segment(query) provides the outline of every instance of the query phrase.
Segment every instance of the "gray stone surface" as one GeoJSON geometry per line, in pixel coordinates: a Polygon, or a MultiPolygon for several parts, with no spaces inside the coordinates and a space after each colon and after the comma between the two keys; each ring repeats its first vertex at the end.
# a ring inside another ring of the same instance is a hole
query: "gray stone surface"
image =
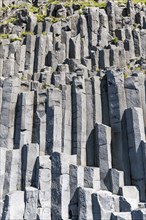
{"type": "Polygon", "coordinates": [[[2,219],[14,219],[18,220],[19,219],[23,219],[25,206],[24,199],[24,192],[22,191],[16,191],[14,192],[13,192],[8,195],[6,195],[5,199],[3,212],[2,219]]]}
{"type": "Polygon", "coordinates": [[[134,4],[130,0],[126,3],[118,3],[114,1],[107,1],[104,8],[104,2],[93,3],[88,1],[82,3],[74,1],[69,3],[31,0],[0,0],[0,127],[0,220],[69,220],[141,220],[146,219],[146,96],[146,51],[145,47],[146,37],[146,7],[143,3],[134,4]],[[97,3],[100,7],[95,7],[97,3]]]}
{"type": "Polygon", "coordinates": [[[37,217],[37,208],[38,194],[38,190],[32,187],[26,187],[25,192],[25,204],[24,219],[28,220],[29,219],[36,219],[37,217]]]}
{"type": "Polygon", "coordinates": [[[140,108],[135,108],[133,109],[127,109],[126,113],[127,127],[128,142],[129,152],[130,163],[132,179],[131,179],[134,185],[135,185],[139,188],[140,192],[140,199],[141,201],[145,201],[145,194],[144,196],[145,187],[143,161],[142,143],[142,139],[143,141],[145,139],[144,128],[143,118],[142,109],[140,108]],[[138,161],[137,160],[140,162],[136,163],[138,162],[133,163],[133,161],[138,161]],[[138,169],[138,173],[137,171],[138,169]]]}
{"type": "Polygon", "coordinates": [[[102,124],[96,124],[95,126],[96,144],[96,151],[95,149],[96,155],[95,154],[96,162],[96,167],[97,165],[100,169],[100,172],[101,188],[102,189],[110,190],[110,183],[109,170],[111,167],[112,166],[111,162],[111,148],[110,150],[111,142],[111,128],[102,124]]]}

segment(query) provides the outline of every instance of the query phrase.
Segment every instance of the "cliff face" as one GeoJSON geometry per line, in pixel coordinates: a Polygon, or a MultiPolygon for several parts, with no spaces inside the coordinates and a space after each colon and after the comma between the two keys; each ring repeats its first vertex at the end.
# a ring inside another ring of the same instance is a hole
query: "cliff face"
{"type": "MultiPolygon", "coordinates": [[[[146,219],[145,199],[146,183],[146,49],[146,9],[145,5],[138,4],[134,6],[131,2],[119,5],[113,2],[107,2],[106,8],[90,7],[81,8],[80,4],[69,5],[44,3],[40,6],[41,2],[29,2],[38,4],[39,8],[35,7],[30,4],[24,4],[14,0],[15,4],[1,9],[0,44],[0,219],[5,220],[65,220],[69,219],[76,220],[141,220],[146,219]]],[[[3,0],[0,5],[6,6],[14,2],[3,0]]]]}

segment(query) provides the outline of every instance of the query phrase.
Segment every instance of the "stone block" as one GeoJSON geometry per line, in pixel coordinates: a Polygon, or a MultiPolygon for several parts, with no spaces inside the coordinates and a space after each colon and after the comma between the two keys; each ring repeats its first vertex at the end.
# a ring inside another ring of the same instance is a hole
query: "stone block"
{"type": "Polygon", "coordinates": [[[40,155],[44,155],[46,151],[46,119],[46,111],[47,99],[47,95],[46,91],[40,91],[42,92],[37,92],[35,97],[36,103],[35,109],[34,112],[33,133],[32,138],[34,143],[38,143],[40,146],[40,155]]]}
{"type": "Polygon", "coordinates": [[[103,219],[110,220],[111,218],[111,212],[115,210],[115,204],[111,193],[107,191],[98,191],[97,193],[93,193],[92,196],[92,206],[93,214],[94,218],[92,219],[98,219],[105,220],[103,219]]]}
{"type": "Polygon", "coordinates": [[[99,123],[95,125],[95,129],[96,145],[96,156],[95,154],[96,160],[96,166],[99,166],[100,170],[100,177],[101,185],[101,189],[110,189],[109,170],[111,167],[111,131],[110,127],[107,126],[99,123]]]}
{"type": "Polygon", "coordinates": [[[145,191],[144,169],[143,162],[142,142],[145,138],[144,129],[143,117],[142,110],[141,108],[135,108],[131,109],[127,109],[126,112],[127,129],[128,141],[129,153],[131,172],[131,177],[133,185],[135,185],[138,187],[140,194],[140,201],[145,201],[144,191],[145,191]],[[135,161],[134,163],[132,162],[135,161]]]}
{"type": "Polygon", "coordinates": [[[60,218],[64,219],[68,218],[68,206],[70,202],[70,197],[69,178],[69,171],[70,157],[66,154],[61,154],[54,152],[51,157],[51,168],[52,176],[51,195],[51,205],[52,215],[52,219],[60,219],[60,218]],[[65,197],[65,201],[64,199],[65,197]]]}
{"type": "Polygon", "coordinates": [[[14,191],[17,191],[18,189],[18,179],[20,178],[19,175],[19,166],[20,158],[20,154],[19,150],[15,149],[17,150],[10,150],[6,151],[6,155],[5,168],[5,175],[3,189],[3,196],[5,196],[5,195],[14,191]]]}
{"type": "Polygon", "coordinates": [[[86,97],[85,92],[84,79],[77,77],[79,78],[75,78],[73,82],[72,97],[73,97],[72,102],[72,124],[73,140],[72,144],[73,144],[72,152],[73,154],[77,154],[78,165],[86,165],[86,97]]]}
{"type": "Polygon", "coordinates": [[[62,150],[62,93],[59,89],[53,88],[54,89],[49,89],[47,92],[47,132],[47,142],[46,151],[50,154],[53,152],[61,152],[62,150]]]}
{"type": "Polygon", "coordinates": [[[70,44],[69,49],[70,47],[69,52],[69,58],[71,58],[79,60],[81,59],[80,54],[80,34],[78,34],[78,35],[72,38],[70,38],[70,44]]]}
{"type": "Polygon", "coordinates": [[[144,59],[146,58],[146,51],[145,47],[146,41],[146,30],[141,30],[140,33],[141,47],[142,51],[140,52],[143,54],[141,54],[144,59]]]}
{"type": "Polygon", "coordinates": [[[132,220],[131,215],[131,213],[129,212],[122,212],[124,213],[120,212],[118,213],[114,212],[116,213],[112,213],[111,220],[122,220],[120,219],[125,220],[132,220]]]}
{"type": "Polygon", "coordinates": [[[132,211],[131,215],[132,213],[132,220],[139,220],[137,219],[144,220],[146,217],[146,209],[141,209],[143,210],[136,210],[132,211]]]}
{"type": "Polygon", "coordinates": [[[42,35],[36,38],[35,54],[34,63],[34,70],[35,72],[39,72],[44,68],[45,62],[45,58],[46,42],[46,36],[44,35],[42,35]]]}
{"type": "Polygon", "coordinates": [[[78,190],[78,219],[80,220],[84,219],[84,220],[88,219],[93,220],[94,218],[93,219],[92,204],[92,194],[94,191],[93,189],[89,189],[83,188],[80,187],[78,190]]]}
{"type": "Polygon", "coordinates": [[[38,167],[38,163],[39,149],[39,145],[37,144],[31,144],[23,146],[21,155],[22,165],[21,171],[22,173],[22,179],[21,181],[22,189],[25,189],[25,187],[35,186],[36,188],[38,185],[38,170],[37,172],[38,167]]]}
{"type": "Polygon", "coordinates": [[[121,193],[122,195],[130,205],[131,206],[131,210],[133,210],[137,208],[138,208],[139,198],[139,193],[138,189],[134,186],[125,186],[121,187],[121,193]]]}
{"type": "Polygon", "coordinates": [[[26,51],[25,58],[26,56],[25,61],[25,68],[27,71],[28,69],[31,75],[33,73],[34,63],[34,53],[35,49],[36,37],[35,35],[27,35],[26,38],[26,51]]]}
{"type": "Polygon", "coordinates": [[[24,192],[22,191],[16,191],[12,193],[11,192],[8,196],[7,194],[4,201],[4,209],[2,217],[2,219],[14,219],[18,220],[23,219],[24,211],[25,207],[24,200],[24,192]]]}
{"type": "Polygon", "coordinates": [[[37,217],[37,210],[38,194],[38,190],[36,188],[32,187],[26,187],[25,192],[25,204],[24,219],[27,220],[32,219],[36,219],[37,217]]]}
{"type": "Polygon", "coordinates": [[[115,169],[111,169],[110,171],[111,181],[111,190],[113,194],[118,194],[120,189],[120,188],[124,186],[124,173],[123,171],[119,171],[115,169]]]}
{"type": "Polygon", "coordinates": [[[100,173],[99,168],[93,167],[84,167],[84,187],[87,188],[92,188],[96,190],[100,190],[100,173]]]}
{"type": "Polygon", "coordinates": [[[90,47],[92,50],[92,47],[96,46],[98,41],[97,34],[98,34],[99,22],[99,8],[91,7],[89,8],[88,9],[88,14],[87,18],[88,24],[91,24],[89,25],[88,26],[89,42],[90,47]]]}
{"type": "Polygon", "coordinates": [[[38,178],[39,184],[39,189],[42,191],[51,191],[51,161],[48,155],[44,155],[46,156],[39,156],[38,160],[39,172],[38,178]]]}
{"type": "Polygon", "coordinates": [[[0,201],[3,197],[3,191],[4,183],[5,173],[6,159],[6,148],[0,148],[0,183],[1,181],[0,188],[0,201]]]}
{"type": "Polygon", "coordinates": [[[71,147],[72,139],[71,141],[72,121],[72,113],[71,96],[71,87],[68,85],[64,86],[63,85],[62,92],[62,116],[63,120],[62,135],[62,151],[65,153],[69,153],[67,154],[71,155],[71,147]]]}

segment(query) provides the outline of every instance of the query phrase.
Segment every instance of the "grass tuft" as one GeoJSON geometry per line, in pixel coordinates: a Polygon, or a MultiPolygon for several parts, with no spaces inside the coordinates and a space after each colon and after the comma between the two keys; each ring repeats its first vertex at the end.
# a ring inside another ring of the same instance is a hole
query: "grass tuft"
{"type": "Polygon", "coordinates": [[[23,32],[22,31],[21,36],[24,37],[28,35],[34,35],[34,33],[32,32],[23,32]]]}

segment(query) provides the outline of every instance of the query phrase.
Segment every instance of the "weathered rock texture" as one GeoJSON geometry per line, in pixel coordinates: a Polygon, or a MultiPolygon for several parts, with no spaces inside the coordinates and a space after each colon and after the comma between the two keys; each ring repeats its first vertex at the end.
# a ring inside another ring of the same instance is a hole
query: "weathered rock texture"
{"type": "MultiPolygon", "coordinates": [[[[105,9],[96,7],[87,7],[81,11],[78,4],[68,7],[50,4],[47,9],[48,16],[42,21],[36,21],[36,15],[24,8],[20,8],[13,13],[17,16],[17,23],[1,24],[0,31],[5,34],[9,34],[9,38],[0,40],[0,220],[65,220],[69,219],[76,220],[139,220],[146,219],[146,112],[146,6],[139,4],[134,6],[129,1],[127,5],[119,6],[109,0],[105,9]],[[52,16],[56,16],[57,21],[52,23],[52,16]],[[18,39],[21,35],[23,40],[18,39]]],[[[4,0],[0,2],[0,6],[6,6],[13,2],[4,0]]],[[[8,14],[1,17],[4,22],[8,14]]],[[[38,6],[43,1],[37,1],[38,6]]]]}

